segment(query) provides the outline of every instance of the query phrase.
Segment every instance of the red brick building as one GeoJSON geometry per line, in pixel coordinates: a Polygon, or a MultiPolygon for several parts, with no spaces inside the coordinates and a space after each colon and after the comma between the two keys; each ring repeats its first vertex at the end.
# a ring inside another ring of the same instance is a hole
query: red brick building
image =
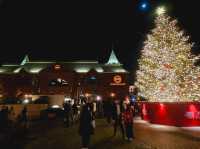
{"type": "Polygon", "coordinates": [[[107,63],[101,64],[97,61],[76,61],[72,62],[64,61],[45,61],[32,60],[27,54],[20,64],[3,64],[0,68],[0,95],[2,98],[9,97],[18,97],[22,98],[26,95],[64,95],[69,96],[73,98],[77,98],[81,95],[86,95],[93,94],[102,96],[104,99],[108,97],[113,93],[117,96],[126,95],[128,91],[129,84],[128,83],[129,72],[126,71],[119,62],[113,50],[107,63]]]}

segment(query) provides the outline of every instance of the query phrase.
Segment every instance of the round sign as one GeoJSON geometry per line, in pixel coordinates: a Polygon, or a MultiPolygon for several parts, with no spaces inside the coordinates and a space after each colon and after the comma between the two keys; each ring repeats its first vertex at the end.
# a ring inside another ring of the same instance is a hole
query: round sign
{"type": "Polygon", "coordinates": [[[121,83],[122,81],[122,77],[119,75],[117,75],[113,77],[113,81],[117,84],[121,83]]]}

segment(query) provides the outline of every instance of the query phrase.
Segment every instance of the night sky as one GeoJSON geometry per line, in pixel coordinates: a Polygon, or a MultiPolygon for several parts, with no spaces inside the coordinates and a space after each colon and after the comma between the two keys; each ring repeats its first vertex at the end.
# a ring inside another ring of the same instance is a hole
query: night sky
{"type": "Polygon", "coordinates": [[[145,38],[146,33],[148,33],[152,27],[154,18],[153,12],[158,5],[163,4],[167,7],[170,16],[177,18],[181,27],[185,30],[187,34],[191,36],[191,41],[196,43],[194,50],[194,52],[198,53],[198,46],[200,54],[200,26],[199,17],[200,11],[198,3],[198,0],[130,0],[61,0],[54,0],[51,2],[48,0],[0,0],[1,9],[0,10],[0,51],[1,49],[0,59],[1,63],[6,62],[17,62],[21,61],[24,55],[28,54],[38,59],[77,60],[83,59],[96,60],[104,62],[108,59],[113,42],[117,56],[127,69],[132,70],[137,66],[137,58],[139,54],[139,50],[142,46],[142,43],[145,38]],[[143,10],[139,7],[143,1],[148,2],[149,4],[147,9],[143,10]]]}

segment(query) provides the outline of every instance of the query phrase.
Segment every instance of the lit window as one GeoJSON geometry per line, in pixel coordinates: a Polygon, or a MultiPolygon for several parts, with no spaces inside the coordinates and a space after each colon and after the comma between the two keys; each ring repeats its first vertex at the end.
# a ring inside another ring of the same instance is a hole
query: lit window
{"type": "Polygon", "coordinates": [[[55,70],[59,70],[61,67],[61,65],[56,64],[54,67],[55,70]]]}
{"type": "Polygon", "coordinates": [[[63,86],[68,85],[68,82],[66,80],[59,78],[55,79],[54,79],[49,82],[49,86],[63,86]]]}

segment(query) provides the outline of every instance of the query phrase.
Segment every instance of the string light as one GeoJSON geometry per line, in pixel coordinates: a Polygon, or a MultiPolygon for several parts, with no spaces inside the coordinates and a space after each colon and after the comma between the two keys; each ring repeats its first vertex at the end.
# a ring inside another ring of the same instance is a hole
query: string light
{"type": "Polygon", "coordinates": [[[195,101],[200,99],[200,68],[194,65],[195,62],[199,60],[200,56],[195,56],[191,54],[192,44],[188,42],[190,36],[185,36],[183,31],[180,30],[177,25],[177,20],[173,20],[168,16],[164,13],[165,11],[164,7],[159,7],[157,10],[158,15],[155,21],[155,27],[147,37],[147,39],[144,43],[144,46],[141,52],[141,57],[139,60],[139,69],[136,73],[137,80],[135,84],[139,90],[139,94],[150,101],[171,101],[169,102],[178,101],[195,101]]]}
{"type": "Polygon", "coordinates": [[[166,11],[165,7],[161,6],[163,7],[158,7],[156,11],[157,14],[160,15],[165,13],[166,11]]]}

